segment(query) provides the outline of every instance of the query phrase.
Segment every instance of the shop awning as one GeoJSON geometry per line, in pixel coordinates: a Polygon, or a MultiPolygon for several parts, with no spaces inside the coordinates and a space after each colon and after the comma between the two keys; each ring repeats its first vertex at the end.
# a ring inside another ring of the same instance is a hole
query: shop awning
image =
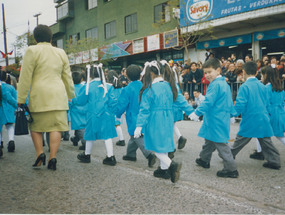
{"type": "Polygon", "coordinates": [[[243,35],[227,38],[220,39],[216,40],[212,40],[200,42],[197,43],[197,49],[208,49],[221,47],[225,47],[237,45],[242,44],[250,43],[252,42],[252,38],[251,34],[246,34],[248,35],[243,35]]]}
{"type": "Polygon", "coordinates": [[[277,29],[268,31],[256,32],[254,34],[254,41],[259,41],[273,39],[281,38],[285,38],[285,28],[281,29],[277,29]]]}

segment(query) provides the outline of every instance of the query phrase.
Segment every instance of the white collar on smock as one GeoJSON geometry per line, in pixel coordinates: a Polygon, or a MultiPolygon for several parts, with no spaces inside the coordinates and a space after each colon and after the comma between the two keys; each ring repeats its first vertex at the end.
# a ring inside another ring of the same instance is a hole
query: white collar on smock
{"type": "Polygon", "coordinates": [[[153,79],[155,80],[152,81],[152,84],[165,80],[161,77],[157,77],[153,79]]]}

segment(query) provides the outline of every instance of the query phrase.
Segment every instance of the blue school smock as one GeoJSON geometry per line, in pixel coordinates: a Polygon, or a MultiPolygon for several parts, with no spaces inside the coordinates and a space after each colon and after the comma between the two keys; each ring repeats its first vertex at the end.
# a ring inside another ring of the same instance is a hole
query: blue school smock
{"type": "Polygon", "coordinates": [[[239,89],[238,94],[236,100],[235,108],[237,115],[241,114],[242,118],[240,125],[240,129],[238,133],[239,136],[251,138],[260,138],[269,137],[273,136],[273,131],[271,126],[270,121],[269,115],[267,109],[269,102],[268,93],[266,88],[258,79],[254,78],[249,78],[251,79],[247,79],[245,83],[243,83],[239,89]]]}
{"type": "MultiPolygon", "coordinates": [[[[174,103],[173,107],[173,111],[174,121],[175,122],[183,120],[183,111],[177,106],[178,105],[174,103]]],[[[179,85],[176,83],[176,87],[177,87],[178,94],[181,94],[182,95],[179,85]]]]}
{"type": "Polygon", "coordinates": [[[2,99],[2,103],[0,106],[1,111],[0,112],[0,126],[4,125],[8,123],[15,123],[15,113],[14,113],[17,108],[17,92],[14,87],[8,84],[1,82],[2,99]]]}
{"type": "MultiPolygon", "coordinates": [[[[69,102],[70,115],[71,121],[71,130],[77,130],[84,129],[86,126],[86,113],[87,109],[86,105],[83,106],[75,105],[71,102],[69,102]]],[[[79,84],[75,84],[74,86],[75,92],[75,96],[78,97],[80,92],[80,89],[85,85],[79,84]]]]}
{"type": "Polygon", "coordinates": [[[203,115],[203,123],[198,134],[198,136],[214,142],[221,143],[227,143],[230,137],[230,120],[231,114],[235,113],[233,105],[233,102],[230,87],[226,82],[224,77],[218,77],[210,83],[206,93],[205,99],[199,106],[196,110],[195,113],[199,116],[203,115]]]}
{"type": "Polygon", "coordinates": [[[269,113],[270,120],[274,135],[274,136],[278,137],[282,137],[284,136],[285,128],[285,112],[284,108],[285,102],[285,94],[284,90],[280,92],[274,91],[272,91],[272,86],[271,84],[267,84],[266,87],[269,97],[269,105],[267,108],[267,109],[269,113]]]}
{"type": "Polygon", "coordinates": [[[128,129],[129,136],[133,136],[136,128],[137,114],[138,116],[140,106],[139,103],[139,94],[140,90],[142,87],[142,82],[140,81],[132,81],[134,82],[130,82],[127,86],[123,88],[121,94],[119,98],[116,113],[116,115],[119,119],[123,113],[126,112],[126,121],[128,129]]]}
{"type": "Polygon", "coordinates": [[[174,119],[173,118],[173,96],[172,91],[170,86],[168,82],[160,81],[162,82],[153,83],[150,88],[145,89],[142,95],[139,112],[136,125],[138,127],[143,127],[144,132],[145,149],[153,151],[159,153],[165,153],[174,151],[175,147],[174,145],[173,134],[174,119]]]}
{"type": "Polygon", "coordinates": [[[87,105],[87,122],[84,136],[84,140],[94,141],[100,139],[107,140],[105,139],[113,138],[117,136],[115,128],[115,109],[117,104],[117,100],[114,95],[114,89],[112,85],[108,84],[106,85],[108,91],[103,98],[104,93],[104,89],[98,86],[102,83],[97,80],[92,80],[89,85],[89,93],[87,96],[85,92],[86,90],[86,84],[81,88],[79,96],[72,100],[72,103],[78,105],[87,105]]]}
{"type": "MultiPolygon", "coordinates": [[[[121,94],[123,88],[114,88],[114,94],[117,100],[118,101],[121,94]]],[[[115,125],[121,125],[121,121],[119,119],[121,118],[116,119],[115,117],[115,125]]]]}

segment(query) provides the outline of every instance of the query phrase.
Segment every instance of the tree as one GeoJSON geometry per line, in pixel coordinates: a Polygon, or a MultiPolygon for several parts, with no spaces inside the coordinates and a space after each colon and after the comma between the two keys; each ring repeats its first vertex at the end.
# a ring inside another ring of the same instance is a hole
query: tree
{"type": "Polygon", "coordinates": [[[21,35],[16,37],[16,41],[13,44],[14,48],[15,46],[16,58],[17,66],[19,66],[19,64],[23,57],[25,49],[29,46],[31,45],[35,45],[36,43],[35,39],[34,39],[33,35],[32,35],[28,32],[25,33],[21,35]]]}
{"type": "Polygon", "coordinates": [[[160,28],[158,29],[164,30],[166,21],[165,19],[166,17],[171,19],[171,21],[176,21],[176,27],[179,31],[179,35],[180,47],[175,47],[172,49],[180,50],[184,49],[186,53],[187,57],[187,61],[189,65],[191,61],[189,54],[188,48],[194,45],[198,42],[203,38],[208,36],[215,37],[211,34],[213,33],[213,28],[210,22],[208,21],[203,21],[208,19],[211,15],[209,15],[202,20],[198,21],[195,25],[188,25],[182,28],[180,26],[180,16],[178,19],[179,14],[178,11],[180,11],[180,7],[185,7],[185,3],[179,4],[179,0],[172,0],[168,1],[167,6],[168,7],[165,11],[161,16],[161,18],[158,22],[153,24],[155,28],[160,28]],[[172,16],[167,14],[166,13],[174,14],[172,16]],[[191,27],[191,31],[189,30],[191,27]]]}

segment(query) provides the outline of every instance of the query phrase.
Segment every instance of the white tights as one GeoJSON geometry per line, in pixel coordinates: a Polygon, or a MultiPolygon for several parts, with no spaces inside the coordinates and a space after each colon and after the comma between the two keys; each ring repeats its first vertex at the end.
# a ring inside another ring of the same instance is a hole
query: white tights
{"type": "MultiPolygon", "coordinates": [[[[105,145],[107,153],[108,158],[109,157],[113,156],[113,145],[111,137],[110,139],[105,140],[105,145]]],[[[86,155],[90,155],[92,151],[93,143],[95,141],[86,141],[86,145],[85,152],[86,155]]]]}
{"type": "Polygon", "coordinates": [[[119,125],[117,126],[116,127],[116,131],[119,138],[119,140],[124,140],[124,138],[121,126],[119,125]]]}
{"type": "Polygon", "coordinates": [[[176,127],[176,123],[174,123],[174,127],[173,127],[175,135],[179,138],[178,139],[182,136],[177,126],[176,127]]]}
{"type": "Polygon", "coordinates": [[[168,157],[168,153],[155,153],[156,157],[160,160],[160,166],[162,170],[164,170],[168,169],[171,163],[171,159],[168,157]]]}

